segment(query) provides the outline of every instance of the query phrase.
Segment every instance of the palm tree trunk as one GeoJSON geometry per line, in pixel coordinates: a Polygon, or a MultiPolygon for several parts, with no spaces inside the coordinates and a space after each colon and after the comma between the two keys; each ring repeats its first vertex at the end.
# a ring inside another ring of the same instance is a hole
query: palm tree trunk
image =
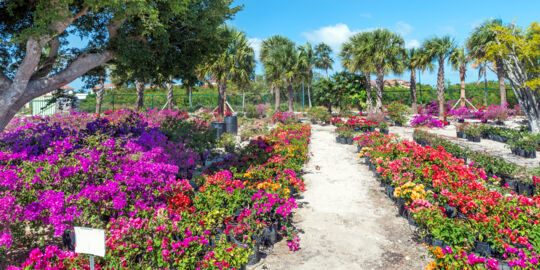
{"type": "Polygon", "coordinates": [[[143,109],[144,105],[144,89],[145,83],[140,81],[137,81],[136,86],[137,98],[136,105],[136,109],[137,111],[141,111],[143,109]]]}
{"type": "Polygon", "coordinates": [[[188,86],[188,96],[190,110],[192,107],[192,90],[191,86],[188,86]]]}
{"type": "Polygon", "coordinates": [[[280,111],[280,91],[279,87],[275,87],[275,110],[276,112],[280,111]]]}
{"type": "Polygon", "coordinates": [[[460,79],[461,83],[460,98],[460,105],[461,107],[465,107],[466,106],[465,97],[466,99],[465,88],[465,76],[466,68],[464,64],[462,67],[461,65],[459,69],[460,71],[460,79]]]}
{"type": "Polygon", "coordinates": [[[411,97],[412,109],[412,113],[415,114],[417,113],[417,100],[416,81],[416,70],[414,69],[411,70],[410,79],[410,87],[411,97]]]}
{"type": "Polygon", "coordinates": [[[376,105],[375,110],[377,111],[381,111],[382,109],[382,99],[383,95],[384,79],[384,69],[381,67],[377,67],[377,73],[376,84],[377,88],[376,95],[376,105]]]}
{"type": "Polygon", "coordinates": [[[167,84],[167,90],[168,90],[167,95],[166,108],[167,106],[168,110],[172,110],[173,102],[173,84],[172,80],[168,83],[167,84]]]}
{"type": "Polygon", "coordinates": [[[371,86],[370,73],[368,72],[363,71],[362,73],[364,74],[365,79],[366,97],[366,106],[367,112],[371,112],[372,110],[372,103],[371,90],[371,86]]]}
{"type": "Polygon", "coordinates": [[[100,116],[101,111],[102,103],[104,92],[104,78],[102,77],[101,79],[100,77],[99,88],[96,94],[97,94],[96,101],[96,110],[97,118],[101,117],[100,116]]]}
{"type": "Polygon", "coordinates": [[[245,111],[245,90],[242,90],[242,112],[244,115],[245,111]]]}
{"type": "Polygon", "coordinates": [[[505,77],[503,64],[501,59],[497,59],[496,62],[496,71],[499,82],[500,96],[500,105],[503,106],[507,104],[506,93],[505,77]]]}
{"type": "Polygon", "coordinates": [[[437,95],[439,103],[439,119],[443,119],[444,115],[444,58],[440,57],[439,56],[438,65],[439,63],[437,82],[437,95]]]}
{"type": "Polygon", "coordinates": [[[312,105],[311,99],[310,88],[310,84],[309,82],[307,86],[308,94],[308,100],[309,106],[311,109],[312,105]]]}
{"type": "Polygon", "coordinates": [[[288,104],[289,113],[294,111],[293,104],[293,89],[292,82],[289,82],[287,86],[288,104]]]}
{"type": "Polygon", "coordinates": [[[226,105],[226,82],[222,82],[224,83],[219,83],[218,90],[218,114],[221,118],[222,117],[225,115],[226,105]]]}

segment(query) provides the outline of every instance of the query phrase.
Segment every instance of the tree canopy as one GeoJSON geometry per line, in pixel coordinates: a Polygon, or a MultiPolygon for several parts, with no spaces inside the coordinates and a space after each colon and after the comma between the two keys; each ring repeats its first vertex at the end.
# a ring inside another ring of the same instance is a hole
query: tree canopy
{"type": "Polygon", "coordinates": [[[182,66],[181,73],[198,63],[208,46],[213,46],[211,41],[215,35],[215,30],[226,20],[231,18],[240,8],[232,6],[232,0],[177,0],[157,1],[153,0],[123,1],[65,0],[61,1],[39,0],[23,1],[10,0],[0,2],[0,76],[0,129],[3,129],[20,108],[32,99],[52,91],[74,80],[89,71],[113,59],[117,61],[118,73],[133,63],[137,68],[131,70],[134,78],[141,77],[159,78],[156,73],[167,79],[171,75],[181,76],[175,68],[182,66]],[[68,37],[77,36],[89,41],[84,48],[78,48],[68,42],[68,37]]]}

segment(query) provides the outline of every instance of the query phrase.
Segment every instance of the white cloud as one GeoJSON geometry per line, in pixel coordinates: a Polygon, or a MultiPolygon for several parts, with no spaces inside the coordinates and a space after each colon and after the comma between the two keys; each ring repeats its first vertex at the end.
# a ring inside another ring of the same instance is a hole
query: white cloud
{"type": "Polygon", "coordinates": [[[318,43],[323,42],[329,45],[335,51],[339,51],[342,44],[348,40],[349,38],[357,33],[368,30],[356,30],[352,31],[347,25],[342,23],[337,23],[339,24],[328,26],[322,27],[317,30],[309,32],[303,32],[302,34],[307,40],[311,42],[318,43]]]}
{"type": "Polygon", "coordinates": [[[403,36],[405,36],[413,31],[414,28],[410,25],[402,21],[398,21],[400,22],[397,22],[395,27],[396,31],[397,32],[403,36]]]}
{"type": "Polygon", "coordinates": [[[258,38],[248,38],[249,47],[250,45],[253,49],[254,50],[256,59],[258,60],[260,55],[260,52],[262,44],[262,40],[258,38]]]}
{"type": "Polygon", "coordinates": [[[406,40],[405,43],[405,47],[408,48],[419,48],[421,45],[419,41],[415,39],[411,39],[413,40],[406,40]]]}

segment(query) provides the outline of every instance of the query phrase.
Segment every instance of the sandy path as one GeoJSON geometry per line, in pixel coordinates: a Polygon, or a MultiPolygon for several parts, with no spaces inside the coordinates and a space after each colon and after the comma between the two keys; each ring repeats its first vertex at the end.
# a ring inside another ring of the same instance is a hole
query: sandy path
{"type": "Polygon", "coordinates": [[[323,127],[314,124],[310,147],[312,157],[304,169],[306,173],[304,177],[308,189],[299,201],[302,207],[295,212],[295,226],[300,230],[301,250],[293,253],[288,250],[285,241],[276,244],[273,251],[256,265],[248,269],[421,269],[428,263],[426,248],[413,241],[413,228],[405,220],[397,215],[397,209],[383,193],[384,189],[380,187],[373,175],[356,155],[354,146],[337,144],[331,126],[323,127]]]}

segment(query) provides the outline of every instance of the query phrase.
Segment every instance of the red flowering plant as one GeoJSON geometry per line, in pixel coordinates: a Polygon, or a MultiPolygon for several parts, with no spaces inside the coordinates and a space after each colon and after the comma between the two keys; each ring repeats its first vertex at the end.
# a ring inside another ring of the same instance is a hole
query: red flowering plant
{"type": "MultiPolygon", "coordinates": [[[[529,267],[538,265],[536,252],[539,250],[540,234],[536,233],[540,217],[540,200],[538,195],[531,198],[513,195],[505,195],[490,189],[485,185],[486,175],[484,171],[464,164],[463,160],[454,158],[442,148],[423,147],[413,142],[405,141],[398,143],[378,144],[375,140],[367,149],[368,154],[375,163],[382,179],[402,192],[412,183],[421,184],[434,191],[432,195],[412,200],[409,210],[413,218],[425,233],[430,235],[435,239],[444,240],[446,244],[462,249],[466,252],[474,251],[476,242],[488,242],[493,250],[502,253],[509,248],[528,247],[508,256],[516,256],[514,266],[529,267]],[[457,210],[459,218],[455,215],[457,210]]],[[[437,258],[436,262],[446,265],[459,265],[460,257],[445,257],[444,261],[437,258]]],[[[498,260],[490,260],[490,264],[498,263],[498,260]]],[[[487,258],[481,265],[486,266],[487,258]]]]}

